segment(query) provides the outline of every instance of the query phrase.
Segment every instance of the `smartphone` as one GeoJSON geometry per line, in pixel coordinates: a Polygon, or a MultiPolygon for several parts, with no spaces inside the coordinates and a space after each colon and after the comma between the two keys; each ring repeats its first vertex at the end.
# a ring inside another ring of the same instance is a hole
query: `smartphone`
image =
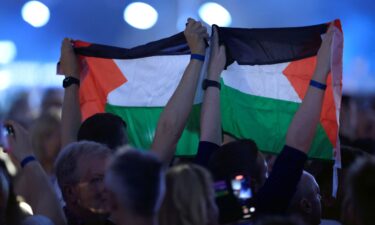
{"type": "Polygon", "coordinates": [[[251,218],[252,214],[255,213],[255,209],[254,205],[251,200],[253,196],[253,193],[250,182],[250,179],[246,178],[246,176],[242,175],[236,175],[231,181],[231,186],[233,193],[236,197],[241,207],[242,213],[242,217],[243,219],[247,219],[251,218]]]}
{"type": "Polygon", "coordinates": [[[14,135],[14,131],[12,126],[8,125],[3,125],[5,124],[0,123],[0,146],[3,150],[5,152],[9,152],[11,150],[10,147],[8,140],[8,136],[10,135],[14,135]]]}
{"type": "Polygon", "coordinates": [[[233,180],[232,178],[231,183],[232,189],[236,197],[240,200],[246,200],[252,198],[252,190],[251,190],[249,181],[242,175],[237,175],[233,180]]]}
{"type": "Polygon", "coordinates": [[[250,179],[243,175],[238,175],[234,176],[227,180],[217,181],[214,184],[215,191],[216,197],[216,202],[219,208],[220,213],[219,217],[221,223],[229,223],[238,221],[251,219],[252,216],[255,212],[255,205],[253,201],[253,191],[251,187],[250,179]]]}

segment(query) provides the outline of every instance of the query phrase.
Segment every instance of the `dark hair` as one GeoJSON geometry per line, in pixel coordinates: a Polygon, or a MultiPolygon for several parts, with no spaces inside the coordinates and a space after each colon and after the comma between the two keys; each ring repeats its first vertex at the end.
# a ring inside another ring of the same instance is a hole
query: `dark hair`
{"type": "Polygon", "coordinates": [[[260,180],[262,176],[261,171],[257,163],[257,160],[260,155],[257,146],[255,142],[251,140],[243,139],[244,140],[239,140],[228,143],[220,147],[220,149],[214,153],[211,157],[209,161],[209,168],[213,175],[215,180],[219,180],[228,179],[239,174],[251,177],[253,179],[260,180]]]}
{"type": "MultiPolygon", "coordinates": [[[[346,181],[347,191],[344,202],[343,212],[343,216],[345,216],[345,210],[349,209],[355,211],[353,214],[357,218],[351,218],[357,221],[364,225],[370,225],[374,223],[375,219],[375,196],[374,192],[375,188],[375,158],[371,156],[358,158],[352,166],[349,171],[348,176],[346,181]]],[[[346,222],[347,219],[343,220],[346,222]]]]}
{"type": "Polygon", "coordinates": [[[83,140],[87,140],[97,142],[106,145],[113,150],[123,145],[127,144],[126,128],[126,124],[120,117],[110,113],[98,113],[85,120],[79,128],[77,140],[79,141],[83,140]]]}
{"type": "Polygon", "coordinates": [[[162,193],[164,189],[164,181],[162,172],[163,166],[162,162],[152,153],[148,152],[143,152],[140,150],[131,149],[128,147],[121,147],[117,152],[110,166],[108,176],[112,179],[109,184],[109,188],[114,192],[121,203],[129,210],[137,215],[145,217],[150,217],[156,214],[159,209],[161,202],[162,193]]]}

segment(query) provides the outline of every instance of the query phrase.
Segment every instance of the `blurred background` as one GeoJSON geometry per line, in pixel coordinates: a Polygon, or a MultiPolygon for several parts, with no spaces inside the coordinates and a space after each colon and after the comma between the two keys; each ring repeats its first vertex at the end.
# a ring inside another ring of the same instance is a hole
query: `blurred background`
{"type": "Polygon", "coordinates": [[[36,117],[44,104],[60,105],[62,96],[62,77],[56,75],[56,64],[59,59],[60,43],[65,36],[90,42],[125,47],[132,47],[172,35],[184,29],[186,18],[191,17],[211,24],[215,23],[222,26],[254,28],[304,26],[328,22],[337,18],[341,19],[344,33],[344,62],[343,89],[345,96],[343,109],[355,121],[343,122],[356,127],[354,132],[359,133],[358,126],[362,123],[364,135],[373,135],[374,105],[373,96],[375,92],[375,46],[372,42],[375,38],[375,3],[371,0],[269,0],[265,1],[239,0],[206,1],[202,0],[145,0],[141,2],[121,0],[104,1],[100,0],[81,1],[71,0],[42,0],[38,1],[18,0],[0,0],[0,119],[10,114],[20,114],[20,117],[36,117]]]}

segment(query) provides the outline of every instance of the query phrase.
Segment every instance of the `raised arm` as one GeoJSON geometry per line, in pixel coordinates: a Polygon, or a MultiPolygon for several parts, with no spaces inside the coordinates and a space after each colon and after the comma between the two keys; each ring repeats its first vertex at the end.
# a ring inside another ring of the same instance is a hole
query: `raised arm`
{"type": "MultiPolygon", "coordinates": [[[[176,146],[185,126],[192,108],[193,103],[200,74],[203,64],[203,60],[191,59],[177,88],[171,98],[170,98],[159,119],[155,135],[151,148],[165,163],[169,163],[173,157],[176,146]]],[[[201,23],[189,18],[184,34],[192,54],[205,55],[205,39],[209,37],[206,28],[201,23]]]]}
{"type": "Polygon", "coordinates": [[[255,196],[255,200],[257,205],[257,211],[258,215],[265,214],[285,213],[286,212],[295,193],[303,171],[304,165],[307,159],[307,154],[310,148],[320,117],[324,93],[324,87],[330,69],[331,59],[330,61],[332,36],[332,29],[331,27],[323,38],[322,43],[317,55],[317,65],[312,80],[321,84],[314,83],[310,86],[303,101],[293,119],[288,131],[286,139],[286,145],[283,150],[277,158],[274,164],[271,174],[255,196]]]}
{"type": "Polygon", "coordinates": [[[315,71],[311,79],[323,85],[310,85],[303,101],[294,117],[290,126],[289,127],[286,138],[286,145],[293,147],[307,154],[310,148],[320,117],[325,90],[321,88],[326,84],[327,77],[330,71],[331,59],[331,47],[333,32],[333,26],[332,23],[329,29],[322,39],[322,43],[317,55],[317,63],[315,71]]]}
{"type": "MultiPolygon", "coordinates": [[[[202,106],[200,126],[201,132],[200,140],[214,143],[221,146],[222,141],[221,124],[220,101],[220,88],[213,86],[208,86],[204,94],[204,98],[202,106]]],[[[207,80],[216,82],[220,83],[220,76],[225,66],[226,61],[225,46],[219,46],[219,41],[217,27],[213,25],[212,30],[210,59],[208,67],[207,76],[207,80]]]]}
{"type": "Polygon", "coordinates": [[[9,121],[7,124],[14,128],[14,135],[10,135],[8,136],[11,149],[11,153],[22,166],[22,172],[28,186],[28,191],[32,193],[26,196],[27,197],[26,201],[29,203],[33,210],[34,214],[46,216],[57,225],[62,225],[66,224],[66,219],[54,190],[46,174],[39,162],[35,160],[31,145],[30,137],[27,131],[17,123],[9,121]]]}
{"type": "MultiPolygon", "coordinates": [[[[79,87],[77,84],[73,84],[65,88],[63,105],[62,110],[62,148],[68,144],[77,140],[77,136],[78,132],[81,122],[81,116],[79,100],[79,87]]],[[[66,77],[72,77],[79,80],[80,78],[79,71],[79,67],[77,57],[74,52],[72,44],[70,39],[66,38],[62,41],[61,51],[60,64],[62,72],[66,77]]]]}

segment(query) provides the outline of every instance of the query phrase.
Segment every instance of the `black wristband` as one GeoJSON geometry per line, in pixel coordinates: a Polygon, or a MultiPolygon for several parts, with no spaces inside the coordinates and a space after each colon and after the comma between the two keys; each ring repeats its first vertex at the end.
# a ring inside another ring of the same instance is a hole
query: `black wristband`
{"type": "Polygon", "coordinates": [[[211,80],[205,79],[202,84],[202,89],[205,90],[209,87],[215,87],[219,89],[220,90],[221,90],[221,86],[220,82],[215,81],[211,80]]]}
{"type": "Polygon", "coordinates": [[[63,81],[63,88],[66,88],[72,85],[72,84],[76,84],[76,85],[80,86],[80,80],[74,77],[70,76],[66,77],[63,81]]]}

